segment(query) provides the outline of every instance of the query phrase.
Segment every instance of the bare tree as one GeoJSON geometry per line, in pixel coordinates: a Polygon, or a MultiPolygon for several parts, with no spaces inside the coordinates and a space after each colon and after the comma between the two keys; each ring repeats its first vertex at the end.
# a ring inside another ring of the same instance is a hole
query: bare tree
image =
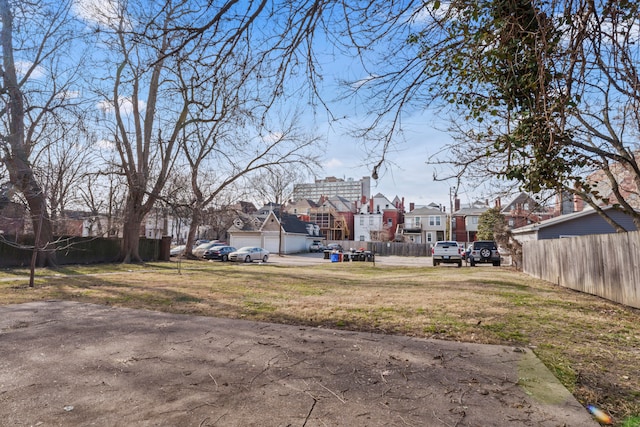
{"type": "MultiPolygon", "coordinates": [[[[224,3],[177,1],[142,1],[130,0],[102,9],[85,9],[84,14],[93,20],[100,45],[109,49],[99,54],[103,62],[95,68],[106,72],[101,76],[100,93],[108,119],[105,123],[118,150],[121,170],[127,181],[128,192],[125,214],[122,260],[126,261],[139,260],[138,246],[140,222],[160,197],[177,154],[180,138],[191,133],[196,122],[212,124],[217,118],[218,96],[229,82],[225,77],[233,66],[242,64],[233,83],[240,86],[253,116],[260,121],[275,104],[277,99],[286,93],[285,80],[301,62],[299,48],[313,32],[322,11],[315,2],[292,4],[288,2],[245,2],[229,1],[224,3]]],[[[246,150],[243,154],[251,154],[254,160],[248,167],[253,168],[273,152],[273,148],[246,150]]],[[[232,104],[228,108],[239,108],[232,104]]]]}
{"type": "Polygon", "coordinates": [[[68,51],[76,35],[69,13],[71,4],[66,1],[59,2],[38,1],[11,2],[7,0],[0,0],[0,17],[2,24],[0,32],[0,41],[2,48],[2,85],[0,95],[3,99],[3,106],[0,110],[0,116],[4,127],[0,141],[3,163],[8,170],[11,184],[24,198],[29,208],[35,236],[34,263],[41,265],[55,265],[55,253],[50,247],[53,241],[53,231],[47,206],[47,195],[34,170],[34,156],[40,144],[46,144],[47,127],[55,126],[55,118],[59,111],[72,108],[76,105],[75,88],[78,77],[77,62],[83,53],[76,51],[78,56],[70,63],[57,56],[60,51],[68,51]],[[15,56],[17,51],[20,55],[17,60],[15,56]]]}

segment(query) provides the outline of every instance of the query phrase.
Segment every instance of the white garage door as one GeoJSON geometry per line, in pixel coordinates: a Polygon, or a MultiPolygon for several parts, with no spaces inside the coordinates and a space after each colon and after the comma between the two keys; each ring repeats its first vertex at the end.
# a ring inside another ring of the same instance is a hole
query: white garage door
{"type": "Polygon", "coordinates": [[[245,246],[251,246],[260,247],[260,240],[255,237],[243,236],[232,236],[230,240],[230,245],[238,249],[245,246]]]}
{"type": "Polygon", "coordinates": [[[279,238],[277,237],[265,237],[265,242],[264,240],[266,250],[273,254],[273,253],[277,254],[279,251],[279,238]]]}

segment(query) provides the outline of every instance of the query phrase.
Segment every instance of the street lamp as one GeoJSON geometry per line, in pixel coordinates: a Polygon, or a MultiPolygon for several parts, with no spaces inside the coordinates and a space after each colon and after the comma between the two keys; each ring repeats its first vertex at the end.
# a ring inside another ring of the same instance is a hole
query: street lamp
{"type": "Polygon", "coordinates": [[[457,196],[457,189],[454,185],[454,187],[450,187],[449,191],[450,201],[449,223],[449,231],[450,233],[449,240],[452,241],[454,240],[453,233],[453,208],[454,200],[457,196]]]}

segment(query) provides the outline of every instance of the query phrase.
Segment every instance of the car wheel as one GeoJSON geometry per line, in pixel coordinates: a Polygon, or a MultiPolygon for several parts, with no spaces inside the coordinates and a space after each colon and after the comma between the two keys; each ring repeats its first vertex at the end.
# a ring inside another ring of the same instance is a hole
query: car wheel
{"type": "Polygon", "coordinates": [[[251,256],[249,255],[248,254],[245,258],[245,262],[248,263],[252,262],[251,256]]]}
{"type": "Polygon", "coordinates": [[[223,262],[229,261],[228,260],[228,255],[222,255],[221,260],[223,262]]]}
{"type": "Polygon", "coordinates": [[[482,250],[481,248],[480,254],[483,259],[487,259],[490,258],[491,254],[491,250],[487,248],[483,248],[482,250]]]}
{"type": "Polygon", "coordinates": [[[268,260],[268,255],[264,255],[262,259],[262,260],[265,264],[268,260]]]}

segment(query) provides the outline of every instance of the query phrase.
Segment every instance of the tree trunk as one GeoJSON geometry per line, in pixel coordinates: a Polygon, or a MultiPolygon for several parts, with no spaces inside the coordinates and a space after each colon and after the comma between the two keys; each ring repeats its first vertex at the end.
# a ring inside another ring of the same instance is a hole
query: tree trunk
{"type": "Polygon", "coordinates": [[[191,223],[189,228],[184,255],[188,257],[192,257],[192,249],[194,245],[197,231],[202,219],[201,209],[197,205],[192,211],[191,223]]]}
{"type": "Polygon", "coordinates": [[[142,259],[139,253],[139,246],[141,225],[146,213],[143,208],[142,204],[139,200],[142,196],[130,193],[127,199],[125,210],[125,215],[123,227],[123,237],[121,249],[120,259],[123,263],[142,262],[142,259]]]}
{"type": "Polygon", "coordinates": [[[36,266],[55,266],[55,253],[53,249],[53,235],[51,222],[47,210],[46,196],[36,179],[28,157],[31,152],[31,141],[25,139],[25,109],[22,91],[18,82],[13,53],[13,17],[11,13],[11,6],[7,0],[0,0],[0,18],[2,22],[0,37],[3,71],[2,76],[3,90],[8,96],[8,102],[4,108],[7,116],[9,133],[2,137],[11,149],[2,159],[9,173],[10,181],[24,196],[30,210],[34,233],[34,250],[37,255],[36,266]]]}

